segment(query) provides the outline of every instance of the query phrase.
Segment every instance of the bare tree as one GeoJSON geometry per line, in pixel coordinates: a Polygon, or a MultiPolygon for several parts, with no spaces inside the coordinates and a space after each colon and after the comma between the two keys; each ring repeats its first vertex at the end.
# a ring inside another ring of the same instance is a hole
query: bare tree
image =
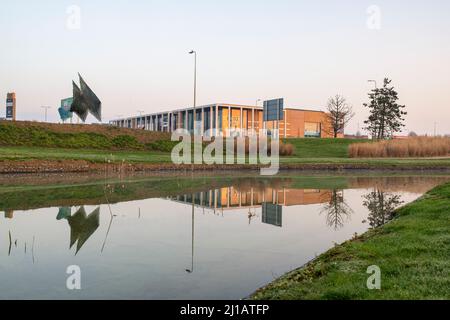
{"type": "Polygon", "coordinates": [[[329,133],[334,135],[332,137],[337,138],[338,134],[343,132],[345,127],[348,123],[354,116],[354,114],[351,106],[347,104],[346,99],[341,95],[337,94],[329,99],[327,105],[327,120],[329,124],[329,133]]]}

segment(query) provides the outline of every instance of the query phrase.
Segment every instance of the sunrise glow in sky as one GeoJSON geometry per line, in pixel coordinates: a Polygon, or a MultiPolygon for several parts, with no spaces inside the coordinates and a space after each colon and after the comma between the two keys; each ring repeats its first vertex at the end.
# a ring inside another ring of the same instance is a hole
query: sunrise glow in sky
{"type": "Polygon", "coordinates": [[[346,131],[354,134],[359,123],[362,128],[367,112],[362,105],[367,100],[367,92],[374,87],[367,79],[376,79],[380,86],[384,77],[391,78],[400,95],[400,103],[406,104],[408,113],[405,132],[412,130],[421,134],[433,134],[435,121],[440,134],[450,133],[450,0],[416,1],[361,1],[357,0],[331,1],[172,1],[10,1],[0,0],[0,38],[2,42],[0,53],[0,117],[4,117],[6,92],[16,91],[18,120],[43,120],[43,106],[51,106],[49,120],[58,122],[57,110],[61,99],[72,95],[71,81],[76,79],[79,71],[102,100],[104,122],[116,117],[136,115],[138,109],[149,113],[192,106],[193,57],[187,52],[194,48],[198,53],[198,105],[219,102],[253,104],[258,99],[284,97],[287,106],[323,110],[329,97],[338,93],[344,95],[357,113],[346,131]],[[74,7],[79,9],[79,20],[73,21],[74,7]]]}

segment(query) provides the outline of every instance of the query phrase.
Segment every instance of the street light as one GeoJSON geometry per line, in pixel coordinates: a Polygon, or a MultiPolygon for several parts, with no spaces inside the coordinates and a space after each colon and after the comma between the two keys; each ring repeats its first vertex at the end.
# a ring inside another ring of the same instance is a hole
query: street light
{"type": "Polygon", "coordinates": [[[258,106],[258,102],[262,101],[260,100],[262,99],[257,99],[256,102],[256,104],[254,105],[258,106]]]}
{"type": "Polygon", "coordinates": [[[192,50],[188,53],[190,54],[194,54],[194,86],[193,109],[193,123],[194,129],[193,127],[194,134],[195,136],[196,118],[196,83],[197,57],[197,52],[194,50],[192,50]]]}
{"type": "Polygon", "coordinates": [[[45,122],[47,122],[47,110],[51,108],[50,106],[41,106],[41,108],[45,109],[45,122]]]}
{"type": "Polygon", "coordinates": [[[373,82],[375,86],[375,89],[377,89],[377,84],[376,80],[368,80],[368,82],[373,82]]]}

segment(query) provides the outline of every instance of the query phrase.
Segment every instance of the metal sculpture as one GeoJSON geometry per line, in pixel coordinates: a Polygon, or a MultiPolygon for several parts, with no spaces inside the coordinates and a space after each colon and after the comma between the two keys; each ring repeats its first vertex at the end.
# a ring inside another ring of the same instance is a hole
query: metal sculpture
{"type": "Polygon", "coordinates": [[[76,113],[80,119],[84,122],[87,118],[88,112],[92,114],[98,121],[101,121],[101,102],[99,99],[86,83],[79,73],[80,87],[78,87],[76,83],[72,80],[73,88],[73,101],[71,106],[70,111],[76,113]]]}

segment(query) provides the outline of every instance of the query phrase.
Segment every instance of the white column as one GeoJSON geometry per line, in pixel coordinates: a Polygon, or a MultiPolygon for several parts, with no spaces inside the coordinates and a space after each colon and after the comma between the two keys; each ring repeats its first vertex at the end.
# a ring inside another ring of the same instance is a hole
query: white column
{"type": "Polygon", "coordinates": [[[218,119],[219,107],[217,104],[215,107],[216,110],[215,115],[215,131],[214,129],[215,136],[220,136],[219,129],[218,119]]]}
{"type": "Polygon", "coordinates": [[[228,106],[228,136],[231,136],[231,122],[232,124],[231,119],[231,106],[228,106]]]}
{"type": "Polygon", "coordinates": [[[201,129],[200,135],[203,136],[204,132],[204,109],[202,106],[201,113],[201,126],[200,131],[201,129]]]}
{"type": "Polygon", "coordinates": [[[212,129],[213,131],[213,106],[210,106],[210,127],[209,125],[210,129],[210,135],[211,137],[213,133],[212,129]]]}
{"type": "Polygon", "coordinates": [[[253,132],[255,129],[255,124],[254,126],[255,120],[255,110],[256,109],[252,108],[252,115],[251,128],[253,132]]]}
{"type": "Polygon", "coordinates": [[[243,109],[241,106],[240,111],[240,136],[242,136],[244,128],[243,127],[243,109]]]}

